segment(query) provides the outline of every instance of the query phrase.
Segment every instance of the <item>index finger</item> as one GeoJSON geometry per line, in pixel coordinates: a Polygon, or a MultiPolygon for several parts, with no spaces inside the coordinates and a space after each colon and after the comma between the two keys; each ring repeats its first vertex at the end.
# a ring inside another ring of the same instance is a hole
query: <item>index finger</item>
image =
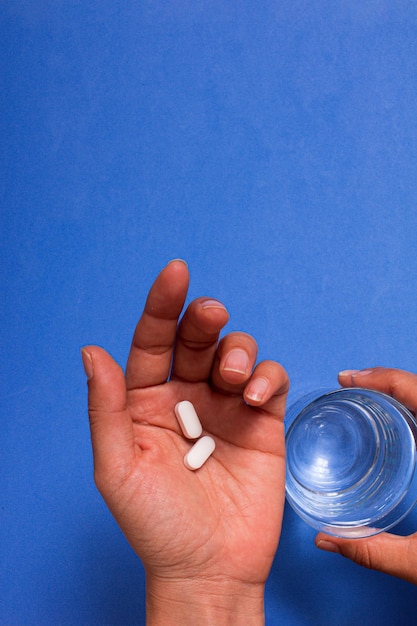
{"type": "Polygon", "coordinates": [[[128,390],[156,385],[165,382],[169,376],[174,345],[176,336],[178,320],[184,305],[189,283],[189,273],[186,263],[180,260],[173,260],[160,273],[153,284],[149,292],[143,312],[135,330],[126,368],[126,382],[128,390]]]}

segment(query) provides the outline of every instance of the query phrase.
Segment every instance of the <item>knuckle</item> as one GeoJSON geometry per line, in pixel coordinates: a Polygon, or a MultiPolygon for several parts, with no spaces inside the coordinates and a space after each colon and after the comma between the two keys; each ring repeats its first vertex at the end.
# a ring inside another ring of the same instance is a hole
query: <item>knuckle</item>
{"type": "Polygon", "coordinates": [[[390,378],[389,379],[389,395],[396,397],[401,387],[402,381],[402,372],[398,370],[392,369],[389,373],[390,378]]]}
{"type": "Polygon", "coordinates": [[[152,356],[164,356],[172,350],[172,344],[157,343],[159,342],[151,343],[145,343],[136,342],[134,347],[140,352],[152,356]]]}
{"type": "Polygon", "coordinates": [[[190,339],[182,338],[181,343],[182,347],[186,349],[190,350],[194,352],[203,352],[212,348],[216,346],[217,340],[217,336],[215,339],[205,340],[194,340],[190,339]]]}
{"type": "Polygon", "coordinates": [[[371,552],[369,548],[368,544],[364,543],[359,547],[355,548],[353,556],[353,560],[358,564],[363,567],[367,569],[373,569],[373,561],[371,552]]]}

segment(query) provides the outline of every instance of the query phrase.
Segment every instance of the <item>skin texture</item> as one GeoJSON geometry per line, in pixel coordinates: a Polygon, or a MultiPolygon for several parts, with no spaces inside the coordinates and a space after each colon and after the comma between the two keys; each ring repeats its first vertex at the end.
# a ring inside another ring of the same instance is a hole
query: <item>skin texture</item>
{"type": "MultiPolygon", "coordinates": [[[[371,538],[350,540],[329,536],[320,532],[315,539],[316,546],[321,549],[340,554],[365,567],[399,577],[417,585],[417,532],[405,538],[388,533],[382,533],[371,538]]],[[[417,375],[397,369],[391,369],[378,367],[359,371],[353,370],[344,371],[339,374],[339,381],[342,386],[347,387],[353,386],[378,390],[392,396],[408,408],[412,413],[417,414],[417,375]]]]}
{"type": "MultiPolygon", "coordinates": [[[[106,351],[97,346],[87,346],[81,351],[88,382],[89,412],[96,484],[125,535],[145,567],[147,583],[147,626],[177,624],[197,626],[208,624],[242,626],[264,624],[264,588],[280,538],[285,492],[285,455],[283,418],[289,384],[286,372],[273,360],[256,364],[257,348],[255,340],[245,333],[230,333],[219,339],[229,316],[223,304],[209,297],[197,298],[182,312],[190,280],[186,263],[177,260],[168,264],[154,282],[134,334],[125,373],[106,351]],[[175,403],[185,399],[194,404],[203,426],[203,434],[210,434],[216,441],[216,451],[201,469],[191,472],[184,467],[183,458],[193,443],[183,437],[174,414],[175,403]]],[[[385,572],[417,584],[417,533],[405,538],[385,533],[367,539],[353,540],[337,538],[319,533],[315,544],[321,549],[340,554],[363,566],[385,572]]],[[[352,370],[339,373],[341,386],[366,387],[388,393],[417,414],[417,376],[399,369],[374,368],[360,371],[352,370]]]]}
{"type": "Polygon", "coordinates": [[[225,307],[218,301],[204,297],[193,300],[181,317],[189,282],[188,267],[177,259],[162,270],[150,290],[145,307],[134,334],[125,374],[108,353],[97,346],[87,346],[81,351],[88,380],[89,413],[96,485],[132,547],[142,560],[147,576],[147,624],[264,624],[264,585],[269,573],[280,536],[285,493],[284,412],[289,383],[286,372],[273,360],[256,364],[257,344],[249,334],[236,332],[218,338],[229,317],[225,307]],[[193,443],[184,439],[174,414],[175,403],[185,399],[193,402],[203,426],[203,434],[210,434],[216,441],[216,450],[204,466],[193,473],[186,469],[182,459],[193,443]]]}

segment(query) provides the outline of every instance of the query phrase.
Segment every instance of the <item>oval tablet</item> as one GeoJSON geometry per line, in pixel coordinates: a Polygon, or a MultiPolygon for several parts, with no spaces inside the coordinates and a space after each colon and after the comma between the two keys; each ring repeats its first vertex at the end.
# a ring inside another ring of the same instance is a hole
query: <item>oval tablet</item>
{"type": "Polygon", "coordinates": [[[209,436],[204,436],[199,439],[187,453],[184,457],[184,463],[187,468],[191,470],[195,470],[200,468],[207,460],[214,451],[215,449],[215,442],[213,438],[209,436]]]}
{"type": "Polygon", "coordinates": [[[189,439],[196,439],[202,435],[202,426],[193,405],[190,401],[185,400],[176,404],[174,411],[184,436],[189,439]]]}

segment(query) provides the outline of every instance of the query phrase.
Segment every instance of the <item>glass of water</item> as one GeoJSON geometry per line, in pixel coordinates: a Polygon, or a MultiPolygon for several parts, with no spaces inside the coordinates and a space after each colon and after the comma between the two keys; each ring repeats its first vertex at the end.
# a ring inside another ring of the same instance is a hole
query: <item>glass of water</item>
{"type": "Polygon", "coordinates": [[[389,529],[406,516],[417,501],[417,422],[413,415],[393,398],[377,391],[358,388],[347,388],[324,393],[311,393],[291,406],[286,414],[286,433],[287,467],[286,490],[287,500],[299,516],[312,527],[330,534],[343,537],[366,537],[389,529]]]}

